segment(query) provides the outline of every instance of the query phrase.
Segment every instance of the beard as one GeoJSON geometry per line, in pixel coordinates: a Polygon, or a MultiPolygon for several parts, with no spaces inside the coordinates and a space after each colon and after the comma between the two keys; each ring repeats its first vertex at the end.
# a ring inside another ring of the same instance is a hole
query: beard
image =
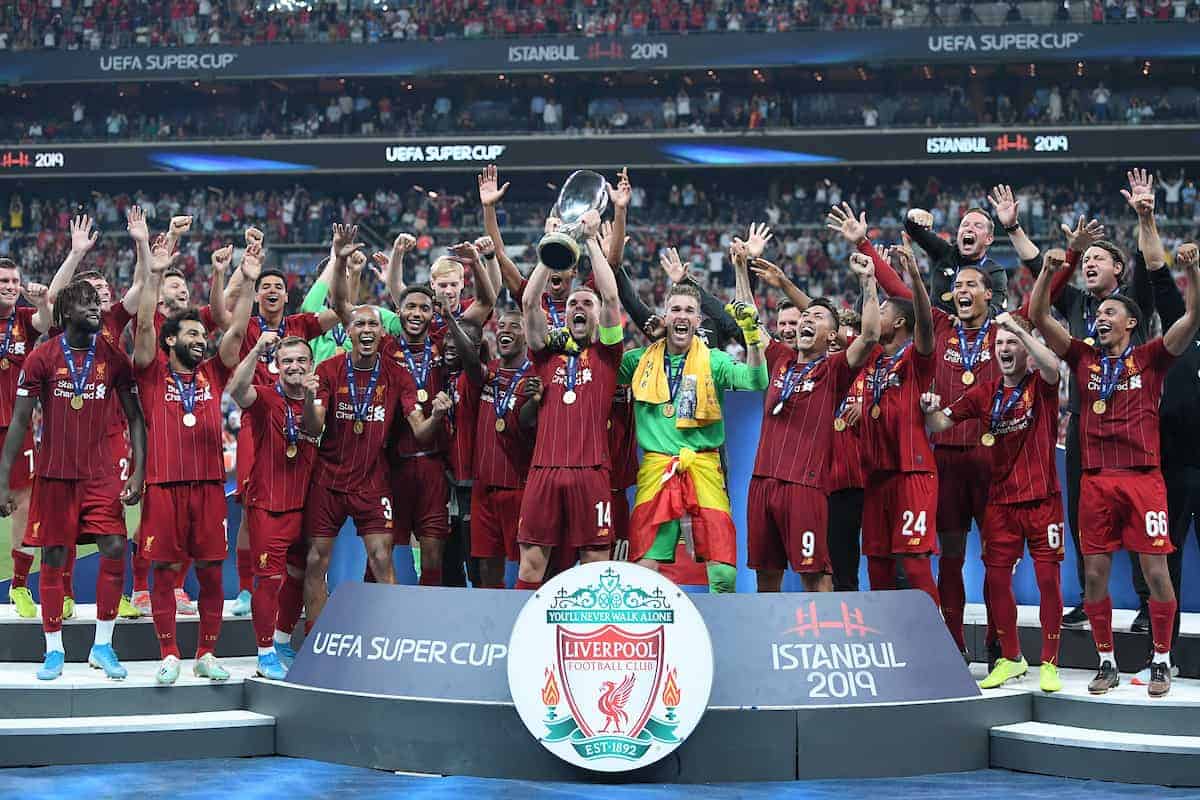
{"type": "Polygon", "coordinates": [[[195,369],[200,363],[202,359],[194,356],[189,347],[178,341],[173,349],[173,351],[178,361],[189,369],[195,369]]]}

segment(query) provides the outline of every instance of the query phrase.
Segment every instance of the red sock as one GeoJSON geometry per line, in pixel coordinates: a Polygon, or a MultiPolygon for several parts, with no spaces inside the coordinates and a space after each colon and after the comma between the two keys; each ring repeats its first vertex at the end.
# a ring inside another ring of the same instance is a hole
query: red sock
{"type": "Polygon", "coordinates": [[[533,582],[525,581],[518,578],[515,585],[514,589],[534,590],[538,589],[542,585],[542,581],[533,582]]]}
{"type": "Polygon", "coordinates": [[[10,586],[13,588],[22,588],[27,586],[28,577],[31,570],[34,559],[33,555],[14,548],[11,552],[13,564],[13,574],[10,586]]]}
{"type": "Polygon", "coordinates": [[[987,611],[989,619],[994,621],[997,637],[1001,644],[1002,657],[1015,662],[1020,656],[1020,646],[1017,621],[1017,607],[1012,585],[1012,574],[1010,569],[1003,567],[987,566],[985,577],[988,594],[988,604],[987,611]]]}
{"type": "MultiPolygon", "coordinates": [[[[985,646],[990,648],[992,644],[998,641],[995,623],[990,613],[984,614],[987,618],[985,641],[985,646]]],[[[985,578],[982,594],[985,609],[990,609],[989,590],[988,585],[985,578]]]]}
{"type": "Polygon", "coordinates": [[[914,557],[905,559],[905,571],[911,588],[922,590],[930,596],[936,606],[940,607],[940,601],[938,591],[932,575],[930,559],[923,557],[914,557]]]}
{"type": "Polygon", "coordinates": [[[1103,653],[1112,653],[1114,648],[1112,629],[1112,610],[1111,597],[1107,595],[1102,600],[1094,602],[1084,602],[1084,610],[1091,625],[1093,638],[1098,652],[1103,653]]]}
{"type": "Polygon", "coordinates": [[[187,578],[187,575],[194,563],[190,560],[185,560],[177,574],[175,585],[175,588],[179,589],[183,589],[187,578]]]}
{"type": "Polygon", "coordinates": [[[1153,645],[1155,653],[1169,653],[1171,649],[1175,617],[1177,608],[1177,600],[1161,601],[1150,599],[1148,604],[1151,623],[1153,645]]]}
{"type": "Polygon", "coordinates": [[[966,598],[962,574],[964,558],[943,556],[939,559],[939,570],[937,582],[938,595],[941,599],[941,610],[947,626],[960,651],[965,649],[965,642],[963,622],[966,598]]]}
{"type": "Polygon", "coordinates": [[[422,566],[419,584],[423,586],[442,586],[442,581],[443,573],[441,568],[431,568],[422,566]]]}
{"type": "Polygon", "coordinates": [[[1061,568],[1059,563],[1034,561],[1034,565],[1040,596],[1040,619],[1042,630],[1042,643],[1041,662],[1057,664],[1059,653],[1063,607],[1061,588],[1061,568]]]}
{"type": "Polygon", "coordinates": [[[123,588],[124,578],[124,558],[118,558],[114,559],[101,556],[96,587],[97,619],[104,621],[112,620],[116,618],[123,588]]]}
{"type": "Polygon", "coordinates": [[[63,577],[62,582],[64,597],[69,597],[73,598],[73,571],[75,564],[77,551],[75,547],[71,546],[66,548],[66,559],[62,568],[63,577]]]}
{"type": "Polygon", "coordinates": [[[134,548],[131,560],[133,579],[133,592],[149,591],[149,577],[151,566],[151,562],[144,554],[144,548],[139,545],[134,548]]]}
{"type": "Polygon", "coordinates": [[[200,587],[198,602],[198,608],[200,619],[196,657],[200,658],[207,653],[214,652],[220,631],[223,613],[224,596],[222,584],[222,565],[216,564],[208,566],[195,568],[200,587]]]}
{"type": "Polygon", "coordinates": [[[40,589],[41,611],[44,631],[51,633],[61,631],[62,623],[64,595],[62,581],[63,571],[61,566],[50,566],[43,562],[40,577],[40,589]]]}
{"type": "Polygon", "coordinates": [[[278,612],[278,601],[281,585],[280,576],[259,576],[255,582],[251,602],[252,620],[258,647],[272,647],[275,624],[278,612]]]}
{"type": "Polygon", "coordinates": [[[160,655],[164,658],[169,655],[180,656],[176,634],[176,604],[174,593],[177,577],[169,568],[161,567],[154,570],[154,578],[151,588],[151,606],[155,630],[160,646],[160,655]]]}
{"type": "Polygon", "coordinates": [[[896,565],[893,557],[867,556],[869,585],[871,590],[891,590],[896,588],[896,565]]]}
{"type": "Polygon", "coordinates": [[[279,590],[277,602],[278,607],[275,625],[276,630],[293,633],[297,624],[303,605],[303,579],[285,573],[282,584],[279,590]]]}
{"type": "Polygon", "coordinates": [[[239,549],[236,552],[236,560],[239,583],[239,591],[251,591],[254,587],[253,554],[249,549],[239,549]]]}

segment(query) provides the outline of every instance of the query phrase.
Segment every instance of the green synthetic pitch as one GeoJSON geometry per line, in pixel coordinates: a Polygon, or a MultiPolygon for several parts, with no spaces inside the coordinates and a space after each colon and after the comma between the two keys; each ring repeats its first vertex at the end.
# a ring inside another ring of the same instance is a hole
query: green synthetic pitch
{"type": "MultiPolygon", "coordinates": [[[[0,581],[11,579],[12,573],[11,542],[10,536],[11,526],[11,519],[3,518],[0,522],[0,581]]],[[[140,516],[140,506],[125,509],[125,515],[127,530],[131,533],[136,531],[140,516]]],[[[76,558],[80,558],[96,553],[96,545],[86,545],[79,548],[76,558]]],[[[40,566],[40,553],[36,553],[32,571],[37,571],[40,566]]]]}

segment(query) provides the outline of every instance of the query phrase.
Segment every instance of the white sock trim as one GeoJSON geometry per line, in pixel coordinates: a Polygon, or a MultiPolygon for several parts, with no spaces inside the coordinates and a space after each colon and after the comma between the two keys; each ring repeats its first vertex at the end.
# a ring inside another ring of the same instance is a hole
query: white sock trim
{"type": "Polygon", "coordinates": [[[116,619],[112,620],[98,620],[96,623],[94,645],[97,646],[111,645],[116,619]]]}
{"type": "Polygon", "coordinates": [[[273,635],[273,640],[275,643],[286,644],[290,645],[293,636],[289,633],[276,629],[273,635]]]}
{"type": "Polygon", "coordinates": [[[1155,652],[1152,657],[1152,663],[1164,663],[1169,666],[1171,663],[1170,654],[1169,652],[1163,653],[1155,652]]]}
{"type": "Polygon", "coordinates": [[[257,649],[257,653],[259,657],[266,656],[264,655],[274,654],[275,651],[273,646],[264,647],[260,646],[257,649]]]}
{"type": "Polygon", "coordinates": [[[45,632],[46,650],[47,654],[54,651],[65,653],[63,644],[61,631],[45,632]]]}
{"type": "Polygon", "coordinates": [[[1099,655],[1101,665],[1106,663],[1116,667],[1115,654],[1112,652],[1100,652],[1099,655]]]}

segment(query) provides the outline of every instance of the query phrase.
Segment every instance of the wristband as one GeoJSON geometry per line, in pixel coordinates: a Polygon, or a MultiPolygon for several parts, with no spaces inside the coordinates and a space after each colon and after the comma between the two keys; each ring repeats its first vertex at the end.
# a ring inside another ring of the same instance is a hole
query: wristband
{"type": "Polygon", "coordinates": [[[1013,233],[1021,228],[1021,224],[1019,221],[1010,226],[1004,226],[1004,230],[1008,233],[1013,233]]]}

